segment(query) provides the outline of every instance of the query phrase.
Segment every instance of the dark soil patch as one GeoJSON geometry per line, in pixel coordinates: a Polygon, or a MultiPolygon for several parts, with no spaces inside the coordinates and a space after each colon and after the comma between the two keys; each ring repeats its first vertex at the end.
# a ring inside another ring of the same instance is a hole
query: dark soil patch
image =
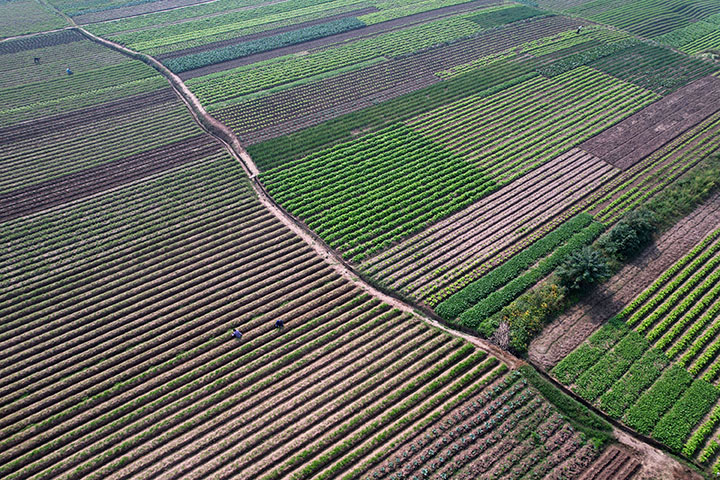
{"type": "Polygon", "coordinates": [[[0,195],[0,221],[4,221],[40,211],[69,201],[79,199],[185,163],[189,161],[208,156],[221,151],[222,147],[203,134],[184,141],[160,147],[128,157],[122,160],[89,168],[80,172],[49,180],[0,195]]]}
{"type": "Polygon", "coordinates": [[[720,109],[720,102],[716,101],[720,93],[720,79],[713,76],[707,76],[688,85],[667,96],[582,144],[581,148],[599,157],[605,161],[621,169],[628,169],[668,143],[689,129],[695,126],[720,109]]]}

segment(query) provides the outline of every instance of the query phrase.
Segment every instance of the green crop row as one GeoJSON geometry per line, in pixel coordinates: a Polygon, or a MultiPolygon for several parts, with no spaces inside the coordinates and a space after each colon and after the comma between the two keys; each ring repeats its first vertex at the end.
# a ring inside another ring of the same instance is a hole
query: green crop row
{"type": "MultiPolygon", "coordinates": [[[[382,0],[373,2],[375,7],[379,8],[380,11],[367,14],[358,18],[365,23],[371,25],[391,20],[441,8],[467,3],[473,0],[435,0],[413,1],[406,0],[400,1],[393,1],[382,0]]],[[[510,8],[510,5],[499,5],[482,8],[484,12],[500,9],[510,8]]]]}
{"type": "Polygon", "coordinates": [[[271,194],[288,209],[303,220],[331,245],[346,251],[349,257],[359,260],[401,238],[422,228],[430,222],[443,217],[486,195],[495,186],[480,171],[449,150],[398,124],[357,141],[318,153],[285,167],[269,171],[261,176],[271,194]]]}
{"type": "Polygon", "coordinates": [[[631,365],[626,374],[614,383],[611,388],[600,397],[598,403],[602,410],[615,418],[620,419],[629,408],[634,405],[642,393],[655,382],[669,363],[667,357],[659,350],[653,348],[646,350],[642,357],[631,365]]]}
{"type": "Polygon", "coordinates": [[[637,44],[637,40],[630,39],[614,43],[597,46],[581,52],[570,55],[548,65],[538,68],[539,73],[547,77],[551,78],[574,69],[580,66],[587,65],[599,59],[615,54],[637,44]]]}
{"type": "Polygon", "coordinates": [[[720,242],[714,243],[720,236],[720,228],[710,234],[700,243],[663,273],[654,283],[639,295],[616,316],[621,319],[626,319],[630,325],[634,324],[654,310],[667,296],[678,288],[684,281],[692,276],[696,271],[713,258],[716,252],[720,251],[720,242]]]}
{"type": "MultiPolygon", "coordinates": [[[[693,433],[686,443],[681,453],[687,457],[692,457],[699,447],[714,430],[720,419],[720,405],[716,405],[713,409],[705,423],[693,433]]],[[[697,460],[701,463],[704,463],[713,455],[714,451],[717,447],[715,440],[712,440],[700,454],[697,460]],[[714,443],[715,447],[711,447],[714,443]]]]}
{"type": "Polygon", "coordinates": [[[328,36],[364,27],[364,23],[354,17],[350,17],[283,33],[220,48],[174,58],[164,61],[165,65],[175,73],[179,73],[247,56],[328,36]]]}
{"type": "Polygon", "coordinates": [[[616,77],[663,95],[670,93],[693,80],[709,74],[718,70],[718,66],[702,60],[688,57],[663,47],[642,44],[638,44],[599,59],[591,64],[591,66],[616,77]]]}
{"type": "Polygon", "coordinates": [[[491,327],[482,325],[490,316],[499,311],[526,290],[549,274],[564,261],[569,254],[588,244],[592,243],[604,230],[604,225],[594,222],[581,231],[572,236],[565,244],[555,250],[551,255],[539,262],[537,266],[521,276],[516,278],[501,289],[493,293],[471,308],[467,310],[458,318],[458,322],[465,327],[483,331],[487,334],[489,329],[495,330],[491,327]]]}
{"type": "Polygon", "coordinates": [[[615,318],[611,318],[607,323],[589,337],[588,341],[582,344],[557,364],[552,370],[552,374],[562,383],[566,385],[571,385],[579,375],[596,363],[601,356],[616,343],[627,334],[628,328],[624,322],[615,318]]]}
{"type": "Polygon", "coordinates": [[[649,346],[648,341],[636,332],[631,331],[610,350],[601,357],[598,362],[586,370],[579,376],[573,389],[577,393],[583,398],[591,402],[595,400],[613,386],[631,366],[635,361],[641,358],[649,346]]]}
{"type": "Polygon", "coordinates": [[[565,242],[582,229],[591,223],[592,217],[587,214],[580,214],[567,221],[555,230],[538,240],[530,246],[484,276],[473,282],[438,305],[435,310],[437,314],[447,321],[451,321],[477,303],[514,279],[522,272],[550,253],[561,244],[565,242]]]}
{"type": "Polygon", "coordinates": [[[200,100],[207,103],[216,103],[291,82],[376,58],[401,56],[434,46],[463,39],[480,31],[479,26],[462,19],[452,17],[387,33],[299,56],[291,55],[207,75],[189,80],[187,84],[200,100]]]}
{"type": "Polygon", "coordinates": [[[473,94],[489,96],[536,76],[530,65],[502,62],[482,72],[474,72],[445,81],[356,112],[350,113],[289,135],[270,140],[248,147],[248,151],[261,169],[266,170],[317,151],[329,145],[352,139],[354,130],[374,130],[395,122],[402,121],[433,109],[442,104],[473,94]]]}
{"type": "MultiPolygon", "coordinates": [[[[140,16],[137,20],[132,18],[127,21],[111,22],[90,27],[93,32],[99,35],[111,34],[103,27],[116,25],[124,30],[128,29],[127,33],[120,33],[112,36],[113,41],[126,45],[133,49],[142,51],[175,44],[181,44],[185,47],[185,42],[196,40],[203,44],[219,40],[218,35],[229,34],[236,37],[246,29],[309,16],[320,15],[319,19],[328,14],[329,10],[359,4],[358,0],[335,0],[322,2],[314,1],[308,3],[301,1],[282,2],[257,8],[232,10],[228,13],[197,18],[169,24],[152,25],[148,28],[136,28],[133,24],[151,21],[140,16]]],[[[179,9],[181,14],[187,9],[179,9]]]]}
{"type": "Polygon", "coordinates": [[[548,15],[548,13],[537,9],[524,6],[514,6],[507,8],[499,9],[488,12],[480,12],[479,14],[467,17],[470,20],[485,28],[490,28],[510,23],[535,17],[548,15]]]}
{"type": "Polygon", "coordinates": [[[684,369],[676,365],[672,365],[664,371],[660,378],[652,385],[626,413],[624,419],[626,424],[641,433],[649,435],[662,417],[685,391],[693,380],[690,374],[684,369]]]}
{"type": "Polygon", "coordinates": [[[678,401],[673,404],[669,412],[663,416],[652,431],[652,436],[677,453],[682,452],[686,440],[697,424],[710,410],[717,401],[720,393],[713,385],[698,378],[684,392],[678,401]]]}

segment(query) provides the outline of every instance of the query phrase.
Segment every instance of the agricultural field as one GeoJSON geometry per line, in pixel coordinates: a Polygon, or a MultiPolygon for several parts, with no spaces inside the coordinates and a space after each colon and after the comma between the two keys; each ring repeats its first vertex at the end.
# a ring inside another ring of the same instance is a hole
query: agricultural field
{"type": "Polygon", "coordinates": [[[245,479],[691,479],[720,474],[720,100],[720,6],[715,0],[212,0],[0,0],[0,39],[0,91],[0,469],[2,479],[240,478],[245,479]]]}
{"type": "MultiPolygon", "coordinates": [[[[714,229],[684,255],[657,276],[656,280],[638,294],[584,343],[558,363],[551,371],[559,380],[568,385],[579,395],[638,431],[657,439],[677,453],[712,467],[713,472],[720,470],[717,461],[717,415],[720,392],[717,387],[720,364],[717,359],[719,345],[716,338],[718,329],[717,274],[719,230],[714,229]]],[[[709,218],[717,226],[718,216],[714,212],[709,218]]],[[[717,209],[717,197],[713,201],[717,209]]]]}

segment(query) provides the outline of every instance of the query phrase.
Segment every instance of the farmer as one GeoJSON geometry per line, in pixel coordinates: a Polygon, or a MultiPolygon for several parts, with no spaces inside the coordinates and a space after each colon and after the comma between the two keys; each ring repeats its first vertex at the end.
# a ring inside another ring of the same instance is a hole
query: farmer
{"type": "Polygon", "coordinates": [[[66,71],[67,75],[72,75],[73,73],[69,67],[65,69],[67,70],[66,71]]]}
{"type": "Polygon", "coordinates": [[[233,329],[232,334],[232,336],[238,339],[241,339],[242,337],[242,333],[237,329],[233,329]]]}
{"type": "Polygon", "coordinates": [[[34,57],[34,64],[36,64],[36,65],[40,63],[40,58],[38,57],[34,57]]]}
{"type": "Polygon", "coordinates": [[[283,320],[281,319],[277,319],[275,323],[275,327],[279,329],[282,329],[284,327],[283,320]]]}
{"type": "Polygon", "coordinates": [[[580,34],[583,28],[582,24],[581,26],[579,26],[577,30],[577,34],[580,34]]]}

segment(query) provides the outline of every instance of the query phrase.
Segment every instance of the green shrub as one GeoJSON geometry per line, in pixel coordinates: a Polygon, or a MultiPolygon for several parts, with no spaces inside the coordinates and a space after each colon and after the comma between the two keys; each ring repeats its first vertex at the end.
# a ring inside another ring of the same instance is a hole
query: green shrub
{"type": "Polygon", "coordinates": [[[578,251],[571,253],[556,272],[560,285],[566,288],[571,292],[578,292],[586,290],[596,284],[606,280],[610,277],[610,270],[607,262],[603,255],[597,250],[591,247],[584,247],[578,251]]]}
{"type": "Polygon", "coordinates": [[[601,236],[596,244],[606,255],[617,260],[624,261],[633,257],[639,253],[652,239],[653,235],[657,229],[657,219],[655,215],[648,210],[642,208],[630,212],[621,219],[612,229],[601,236]]]}

